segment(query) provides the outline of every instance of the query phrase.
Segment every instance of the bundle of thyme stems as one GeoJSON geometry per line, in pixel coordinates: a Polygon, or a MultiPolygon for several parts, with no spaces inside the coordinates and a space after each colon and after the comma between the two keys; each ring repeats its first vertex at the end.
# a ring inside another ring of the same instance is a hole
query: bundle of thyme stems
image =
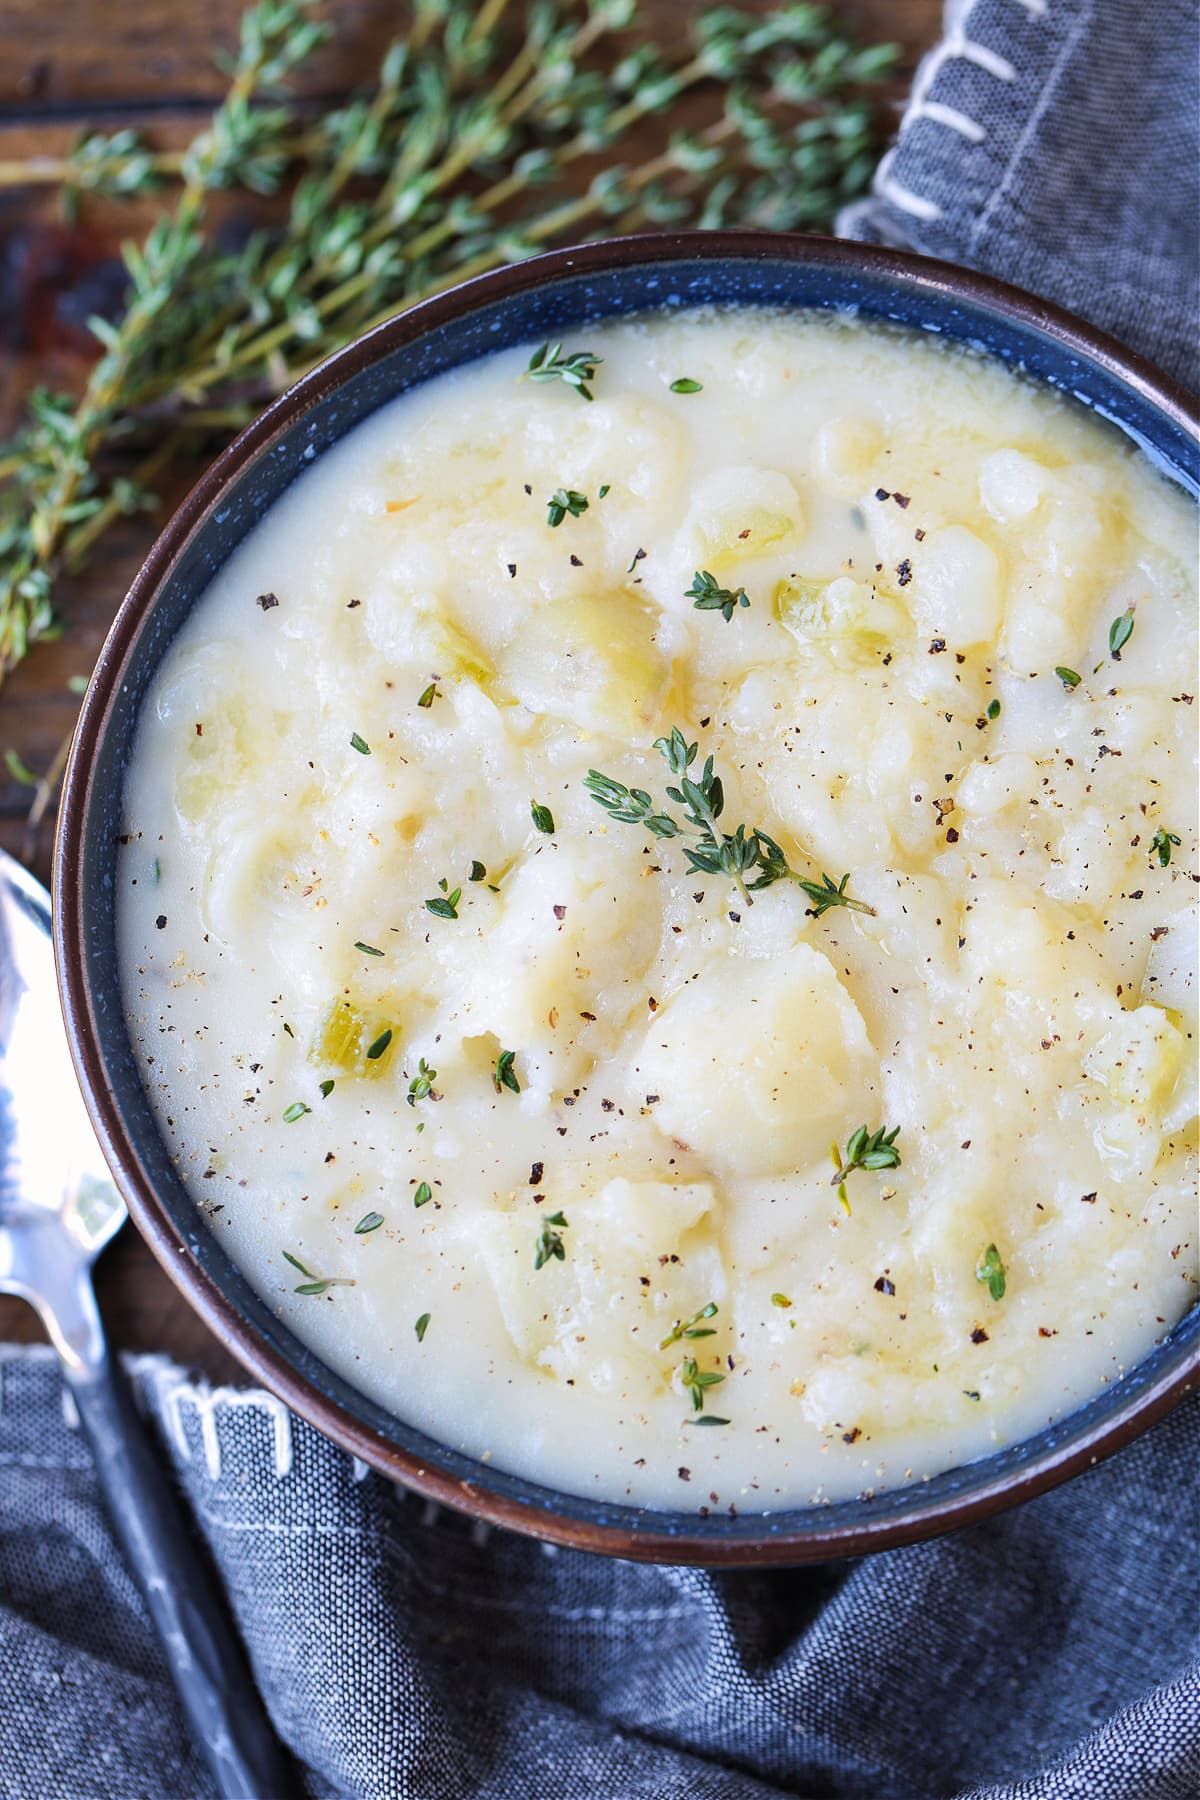
{"type": "MultiPolygon", "coordinates": [[[[314,0],[260,0],[244,15],[223,101],[184,152],[158,153],[130,130],[86,135],[69,157],[0,166],[0,185],[56,181],[69,211],[98,194],[114,199],[161,192],[162,212],[142,243],[124,248],[127,288],[119,315],[89,320],[100,350],[80,393],[34,392],[16,437],[0,446],[0,682],[56,624],[56,585],[81,566],[117,517],[157,506],[156,485],[180,458],[213,452],[302,373],[381,319],[457,281],[560,243],[661,226],[819,228],[865,185],[875,156],[870,89],[894,64],[892,47],[858,47],[820,6],[790,3],[754,13],[722,5],[694,9],[685,44],[657,45],[639,22],[638,0],[414,0],[368,91],[320,115],[288,86],[333,29],[314,0]],[[220,189],[286,197],[285,217],[230,245],[207,217],[211,196],[220,189]],[[651,120],[658,148],[622,162],[625,139],[647,142],[651,120]]],[[[35,808],[47,808],[66,752],[40,778],[35,808]]]]}

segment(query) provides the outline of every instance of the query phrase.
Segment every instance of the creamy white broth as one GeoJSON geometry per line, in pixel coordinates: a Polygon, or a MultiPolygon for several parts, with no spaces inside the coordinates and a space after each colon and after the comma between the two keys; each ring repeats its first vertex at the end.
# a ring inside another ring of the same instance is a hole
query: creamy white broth
{"type": "Polygon", "coordinates": [[[743,310],[626,320],[571,335],[602,358],[588,405],[565,383],[524,380],[532,345],[439,379],[377,413],[299,478],[215,579],[167,657],[146,703],[126,791],[118,918],[127,1020],[151,1098],[183,1179],[230,1254],[291,1328],[365,1392],[444,1442],[569,1491],[686,1509],[770,1509],[911,1482],[1025,1436],[1119,1377],[1189,1308],[1195,1296],[1196,513],[1188,499],[1085,410],[974,356],[882,327],[743,310]],[[713,761],[726,796],[720,829],[762,828],[806,881],[830,879],[870,912],[828,907],[787,878],[743,897],[729,876],[689,870],[685,844],[609,816],[584,783],[595,768],[682,820],[656,740],[676,726],[713,761]],[[893,1133],[898,1167],[853,1170],[840,1205],[829,1154],[862,1125],[893,1133]],[[687,594],[703,571],[734,601],[729,620],[687,594]],[[547,504],[559,490],[589,503],[551,527],[547,504]],[[1114,658],[1109,628],[1131,609],[1133,632],[1114,658]],[[518,1091],[494,1080],[505,1050],[518,1091]]]}

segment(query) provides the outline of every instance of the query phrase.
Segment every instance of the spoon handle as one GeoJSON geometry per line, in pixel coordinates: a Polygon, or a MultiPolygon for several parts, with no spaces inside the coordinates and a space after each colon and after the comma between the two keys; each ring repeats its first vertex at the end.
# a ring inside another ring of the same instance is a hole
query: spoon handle
{"type": "Polygon", "coordinates": [[[107,1354],[89,1366],[64,1370],[90,1446],[111,1522],[150,1611],[182,1705],[223,1800],[286,1800],[297,1791],[217,1592],[213,1572],[203,1567],[162,1470],[154,1459],[125,1378],[112,1357],[107,1354]]]}

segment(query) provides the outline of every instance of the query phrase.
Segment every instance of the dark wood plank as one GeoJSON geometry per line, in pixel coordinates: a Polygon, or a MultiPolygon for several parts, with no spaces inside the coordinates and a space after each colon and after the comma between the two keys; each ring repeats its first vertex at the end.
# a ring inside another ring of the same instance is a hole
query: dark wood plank
{"type": "MultiPolygon", "coordinates": [[[[6,0],[0,44],[0,166],[10,159],[64,154],[83,123],[112,126],[134,108],[156,148],[180,148],[200,123],[199,105],[219,93],[210,58],[212,45],[232,43],[241,7],[236,0],[209,0],[205,7],[184,8],[164,0],[6,0]]],[[[4,186],[0,167],[0,436],[12,428],[24,394],[36,383],[72,388],[81,381],[91,349],[84,322],[119,276],[118,249],[123,237],[141,235],[154,215],[154,203],[90,204],[78,226],[61,222],[52,188],[4,186]]],[[[40,771],[72,726],[76,704],[67,689],[71,676],[88,674],[112,616],[154,534],[151,520],[125,520],[106,537],[90,567],[62,585],[59,601],[69,628],[60,642],[39,647],[0,691],[0,751],[10,746],[40,771]]],[[[189,1310],[132,1229],[125,1231],[102,1261],[99,1273],[100,1302],[114,1343],[132,1349],[165,1351],[224,1380],[235,1371],[231,1357],[189,1310]]],[[[305,78],[305,91],[320,96],[347,90],[366,77],[394,26],[397,9],[389,0],[340,0],[336,39],[305,78]]],[[[941,0],[839,0],[835,8],[869,40],[896,39],[905,51],[904,69],[890,91],[898,103],[916,58],[940,33],[941,0]]],[[[27,794],[0,766],[0,845],[18,854],[25,850],[27,794]]],[[[663,32],[677,35],[694,8],[691,0],[643,0],[642,17],[663,32]]],[[[22,1303],[0,1297],[0,1337],[28,1342],[41,1336],[39,1324],[22,1303]]],[[[51,829],[48,822],[33,845],[32,866],[47,879],[51,829]]],[[[181,470],[164,497],[175,504],[199,470],[181,470]]],[[[763,12],[770,0],[743,0],[763,12]]]]}

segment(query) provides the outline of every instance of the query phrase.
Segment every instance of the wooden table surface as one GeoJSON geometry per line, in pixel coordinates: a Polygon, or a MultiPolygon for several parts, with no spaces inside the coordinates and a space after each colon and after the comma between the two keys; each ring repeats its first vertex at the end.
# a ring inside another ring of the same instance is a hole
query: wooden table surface
{"type": "MultiPolygon", "coordinates": [[[[240,0],[212,0],[194,8],[159,0],[4,0],[0,4],[0,161],[66,153],[82,128],[134,124],[160,149],[186,144],[222,91],[211,53],[235,42],[240,0]]],[[[83,322],[120,288],[119,243],[144,232],[157,210],[153,198],[125,204],[86,201],[76,225],[65,225],[50,187],[0,185],[0,439],[14,427],[24,394],[37,384],[76,389],[96,348],[83,322]]],[[[123,521],[107,535],[89,568],[61,586],[56,599],[67,628],[60,642],[39,646],[0,690],[0,753],[11,746],[34,770],[44,770],[72,723],[77,702],[67,689],[70,678],[88,675],[114,611],[153,538],[155,524],[144,516],[123,521]]],[[[238,1374],[237,1366],[182,1300],[131,1227],[103,1257],[96,1275],[101,1307],[112,1339],[123,1348],[166,1351],[222,1380],[238,1374]]],[[[333,39],[306,68],[300,87],[319,104],[332,103],[368,78],[396,27],[396,0],[331,0],[324,10],[337,21],[333,39]]],[[[941,0],[831,0],[830,7],[869,40],[899,43],[904,59],[885,100],[899,110],[917,57],[940,34],[941,0]]],[[[47,881],[53,822],[49,818],[30,844],[25,822],[30,795],[0,766],[0,845],[27,861],[47,881]]],[[[692,0],[642,0],[640,12],[664,42],[673,42],[694,5],[692,0]]],[[[24,1303],[0,1297],[0,1339],[35,1341],[43,1333],[24,1303]]],[[[163,497],[173,504],[200,471],[193,467],[163,497]]],[[[746,10],[770,11],[770,0],[740,0],[746,10]]],[[[254,203],[238,199],[240,212],[252,212],[254,203]]]]}

